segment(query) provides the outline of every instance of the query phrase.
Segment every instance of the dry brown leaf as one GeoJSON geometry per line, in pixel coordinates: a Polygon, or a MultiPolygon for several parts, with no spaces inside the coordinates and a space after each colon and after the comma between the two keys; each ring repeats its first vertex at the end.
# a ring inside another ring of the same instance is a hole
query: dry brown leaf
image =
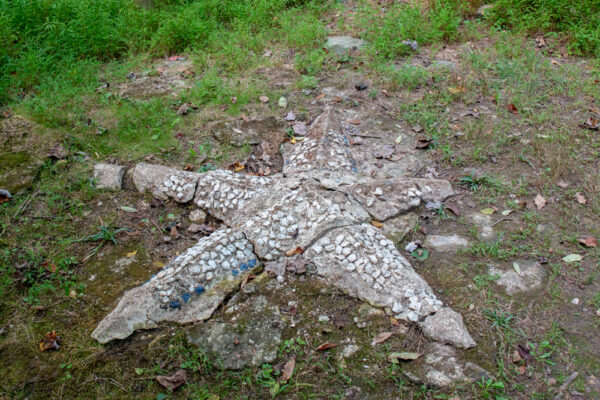
{"type": "Polygon", "coordinates": [[[534,202],[538,210],[542,209],[546,204],[546,199],[540,194],[539,194],[535,197],[534,202]]]}
{"type": "Polygon", "coordinates": [[[373,340],[371,344],[373,346],[374,346],[383,342],[389,339],[393,334],[393,332],[385,332],[378,334],[373,340]]]}
{"type": "Polygon", "coordinates": [[[400,324],[398,320],[393,317],[390,317],[390,323],[394,326],[399,326],[400,324]]]}
{"type": "Polygon", "coordinates": [[[325,94],[321,94],[319,95],[314,99],[316,100],[320,100],[324,98],[325,96],[325,94]]]}
{"type": "Polygon", "coordinates": [[[296,362],[295,358],[291,358],[293,359],[288,360],[285,365],[283,369],[282,377],[281,378],[281,382],[285,383],[286,382],[292,377],[295,367],[296,362]]]}
{"type": "Polygon", "coordinates": [[[286,252],[286,256],[290,257],[291,256],[301,254],[305,251],[300,247],[298,246],[297,248],[290,250],[286,252]]]}
{"type": "Polygon", "coordinates": [[[381,228],[383,227],[383,223],[380,222],[375,220],[371,220],[371,224],[377,228],[381,228]]]}
{"type": "Polygon", "coordinates": [[[57,335],[55,331],[52,331],[44,336],[44,338],[40,341],[39,346],[41,350],[41,351],[52,350],[58,350],[59,348],[59,343],[60,339],[58,335],[57,335]]]}
{"type": "Polygon", "coordinates": [[[316,351],[324,351],[329,349],[334,348],[338,346],[338,344],[326,342],[322,344],[316,348],[316,351]]]}
{"type": "Polygon", "coordinates": [[[459,94],[465,92],[465,88],[463,86],[459,86],[457,87],[449,87],[448,90],[450,93],[455,94],[459,94]]]}
{"type": "Polygon", "coordinates": [[[361,121],[357,119],[349,119],[351,120],[347,120],[346,123],[350,124],[357,125],[361,124],[361,121]]]}
{"type": "Polygon", "coordinates": [[[546,46],[545,38],[542,36],[538,36],[540,37],[535,38],[535,40],[537,47],[541,47],[539,48],[546,46]]]}
{"type": "Polygon", "coordinates": [[[582,205],[587,203],[587,199],[579,192],[578,191],[575,195],[577,202],[582,205]]]}
{"type": "Polygon", "coordinates": [[[589,236],[590,237],[581,238],[577,241],[581,244],[587,247],[597,247],[597,239],[593,237],[589,236]]]}
{"type": "Polygon", "coordinates": [[[517,108],[513,103],[509,103],[508,105],[507,103],[507,109],[510,113],[514,114],[518,114],[519,112],[517,108]]]}
{"type": "Polygon", "coordinates": [[[263,103],[267,103],[269,102],[269,98],[267,96],[263,95],[261,96],[259,96],[259,100],[263,103]]]}
{"type": "Polygon", "coordinates": [[[170,375],[160,375],[156,377],[157,382],[168,390],[172,392],[173,391],[182,385],[187,382],[187,372],[183,369],[181,369],[176,372],[170,375]]]}

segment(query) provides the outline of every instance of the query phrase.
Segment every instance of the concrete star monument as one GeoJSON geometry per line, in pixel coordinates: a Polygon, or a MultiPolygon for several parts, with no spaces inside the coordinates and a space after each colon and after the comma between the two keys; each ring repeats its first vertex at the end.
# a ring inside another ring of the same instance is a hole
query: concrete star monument
{"type": "Polygon", "coordinates": [[[306,139],[293,146],[283,146],[284,167],[281,173],[263,177],[217,170],[201,174],[141,163],[133,171],[134,184],[139,191],[150,191],[156,198],[183,203],[191,203],[224,222],[224,227],[204,238],[175,258],[146,283],[125,293],[114,310],[99,323],[91,336],[102,343],[129,337],[135,330],[156,328],[163,321],[185,324],[208,320],[221,302],[240,285],[246,274],[265,265],[285,263],[298,252],[316,268],[315,279],[321,279],[347,293],[384,309],[396,318],[419,323],[426,337],[462,348],[474,347],[475,343],[465,328],[461,315],[446,307],[400,253],[392,241],[369,221],[386,221],[430,201],[441,201],[454,194],[447,180],[415,178],[389,172],[386,178],[373,178],[371,161],[351,146],[334,108],[327,108],[311,125],[306,139]]]}

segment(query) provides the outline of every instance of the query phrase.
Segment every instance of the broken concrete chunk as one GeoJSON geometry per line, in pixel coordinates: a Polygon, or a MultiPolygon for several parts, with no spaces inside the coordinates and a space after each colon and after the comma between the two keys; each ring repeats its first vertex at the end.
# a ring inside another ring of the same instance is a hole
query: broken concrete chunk
{"type": "Polygon", "coordinates": [[[434,315],[429,316],[422,322],[419,325],[425,337],[431,340],[446,344],[450,344],[458,348],[465,349],[477,346],[465,326],[461,315],[448,307],[446,307],[436,312],[434,315]]]}
{"type": "Polygon", "coordinates": [[[461,352],[449,346],[438,343],[433,342],[426,344],[423,350],[425,356],[404,365],[403,370],[408,379],[414,383],[423,384],[435,388],[445,388],[473,383],[479,381],[483,378],[489,377],[489,373],[479,366],[464,359],[461,352]]]}
{"type": "Polygon", "coordinates": [[[93,176],[96,183],[96,187],[100,189],[120,190],[122,187],[122,183],[123,177],[125,173],[125,167],[123,166],[113,164],[99,163],[94,166],[93,176]]]}
{"type": "Polygon", "coordinates": [[[207,213],[202,210],[194,210],[190,212],[189,217],[190,221],[196,224],[200,224],[204,223],[207,217],[207,213]]]}

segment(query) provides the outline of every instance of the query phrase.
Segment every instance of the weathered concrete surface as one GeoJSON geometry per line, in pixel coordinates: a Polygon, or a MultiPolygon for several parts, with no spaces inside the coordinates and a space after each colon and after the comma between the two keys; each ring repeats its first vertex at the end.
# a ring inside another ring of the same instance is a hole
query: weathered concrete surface
{"type": "Polygon", "coordinates": [[[482,377],[488,377],[489,373],[475,364],[468,361],[464,360],[460,352],[450,346],[434,342],[429,342],[423,349],[424,355],[415,361],[403,365],[403,372],[412,383],[423,384],[435,388],[443,388],[480,381],[482,377]]]}
{"type": "Polygon", "coordinates": [[[122,182],[125,171],[125,167],[118,165],[113,164],[99,163],[94,166],[94,171],[93,176],[96,182],[96,187],[102,189],[116,190],[120,190],[122,186],[122,182]]]}
{"type": "Polygon", "coordinates": [[[467,249],[470,245],[469,241],[465,238],[455,234],[451,235],[428,235],[425,240],[424,247],[440,252],[456,253],[458,250],[467,249]]]}
{"type": "Polygon", "coordinates": [[[193,63],[188,60],[176,60],[174,61],[165,61],[157,64],[154,71],[149,71],[138,76],[136,75],[130,80],[117,86],[117,94],[122,97],[140,100],[146,100],[155,97],[160,97],[167,96],[176,97],[178,93],[184,89],[192,87],[195,82],[189,78],[192,74],[193,63]]]}
{"type": "Polygon", "coordinates": [[[284,128],[284,124],[274,117],[269,117],[264,119],[245,121],[234,120],[222,121],[210,124],[207,128],[219,142],[229,144],[236,146],[251,145],[256,145],[263,141],[269,142],[273,136],[282,135],[284,128]]]}
{"type": "MultiPolygon", "coordinates": [[[[151,328],[161,321],[191,322],[208,318],[218,304],[236,285],[234,270],[240,275],[250,266],[249,260],[256,264],[261,260],[272,265],[285,265],[288,258],[299,252],[316,267],[317,277],[402,319],[417,322],[441,310],[443,305],[426,282],[418,275],[390,240],[368,222],[374,217],[383,221],[415,208],[425,201],[440,201],[453,194],[450,184],[444,180],[401,177],[375,180],[362,174],[365,165],[357,163],[335,110],[328,107],[311,125],[306,139],[283,154],[284,164],[283,173],[265,177],[246,175],[220,170],[199,174],[141,163],[133,170],[133,180],[138,190],[151,192],[154,196],[184,203],[193,200],[194,204],[225,223],[230,228],[217,231],[172,261],[167,268],[146,284],[125,294],[118,306],[96,329],[93,336],[102,342],[125,337],[136,329],[151,328]],[[198,296],[192,295],[198,284],[207,292],[198,296]],[[184,296],[193,293],[186,302],[184,296]]],[[[464,329],[463,325],[447,324],[448,329],[464,329]]]]}
{"type": "Polygon", "coordinates": [[[419,323],[419,325],[425,337],[431,340],[446,344],[450,344],[458,348],[465,349],[477,346],[475,342],[465,327],[462,316],[458,313],[447,307],[446,307],[427,317],[424,321],[419,323]]]}
{"type": "Polygon", "coordinates": [[[236,314],[240,318],[230,322],[216,322],[212,321],[199,325],[192,330],[189,336],[192,343],[205,350],[216,359],[216,364],[225,369],[238,370],[248,366],[257,366],[275,361],[282,334],[284,323],[276,306],[270,305],[264,296],[258,296],[245,303],[237,305],[236,314]]]}
{"type": "Polygon", "coordinates": [[[516,260],[506,267],[510,269],[503,269],[497,266],[490,266],[488,270],[488,274],[493,275],[499,275],[500,277],[496,282],[497,285],[503,286],[508,294],[513,295],[522,292],[533,290],[539,288],[542,284],[542,282],[546,275],[546,272],[540,263],[534,260],[516,260]],[[512,263],[516,263],[520,272],[516,271],[512,263]]]}

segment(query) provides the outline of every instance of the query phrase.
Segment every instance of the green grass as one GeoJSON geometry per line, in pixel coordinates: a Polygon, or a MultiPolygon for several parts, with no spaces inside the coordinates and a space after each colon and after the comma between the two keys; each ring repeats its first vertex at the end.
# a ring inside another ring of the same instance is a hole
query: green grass
{"type": "Polygon", "coordinates": [[[600,15],[600,2],[596,1],[566,0],[497,0],[495,8],[491,14],[491,18],[499,28],[508,28],[530,32],[541,31],[554,34],[563,33],[570,39],[570,50],[578,54],[600,55],[600,26],[598,22],[600,15]]]}

